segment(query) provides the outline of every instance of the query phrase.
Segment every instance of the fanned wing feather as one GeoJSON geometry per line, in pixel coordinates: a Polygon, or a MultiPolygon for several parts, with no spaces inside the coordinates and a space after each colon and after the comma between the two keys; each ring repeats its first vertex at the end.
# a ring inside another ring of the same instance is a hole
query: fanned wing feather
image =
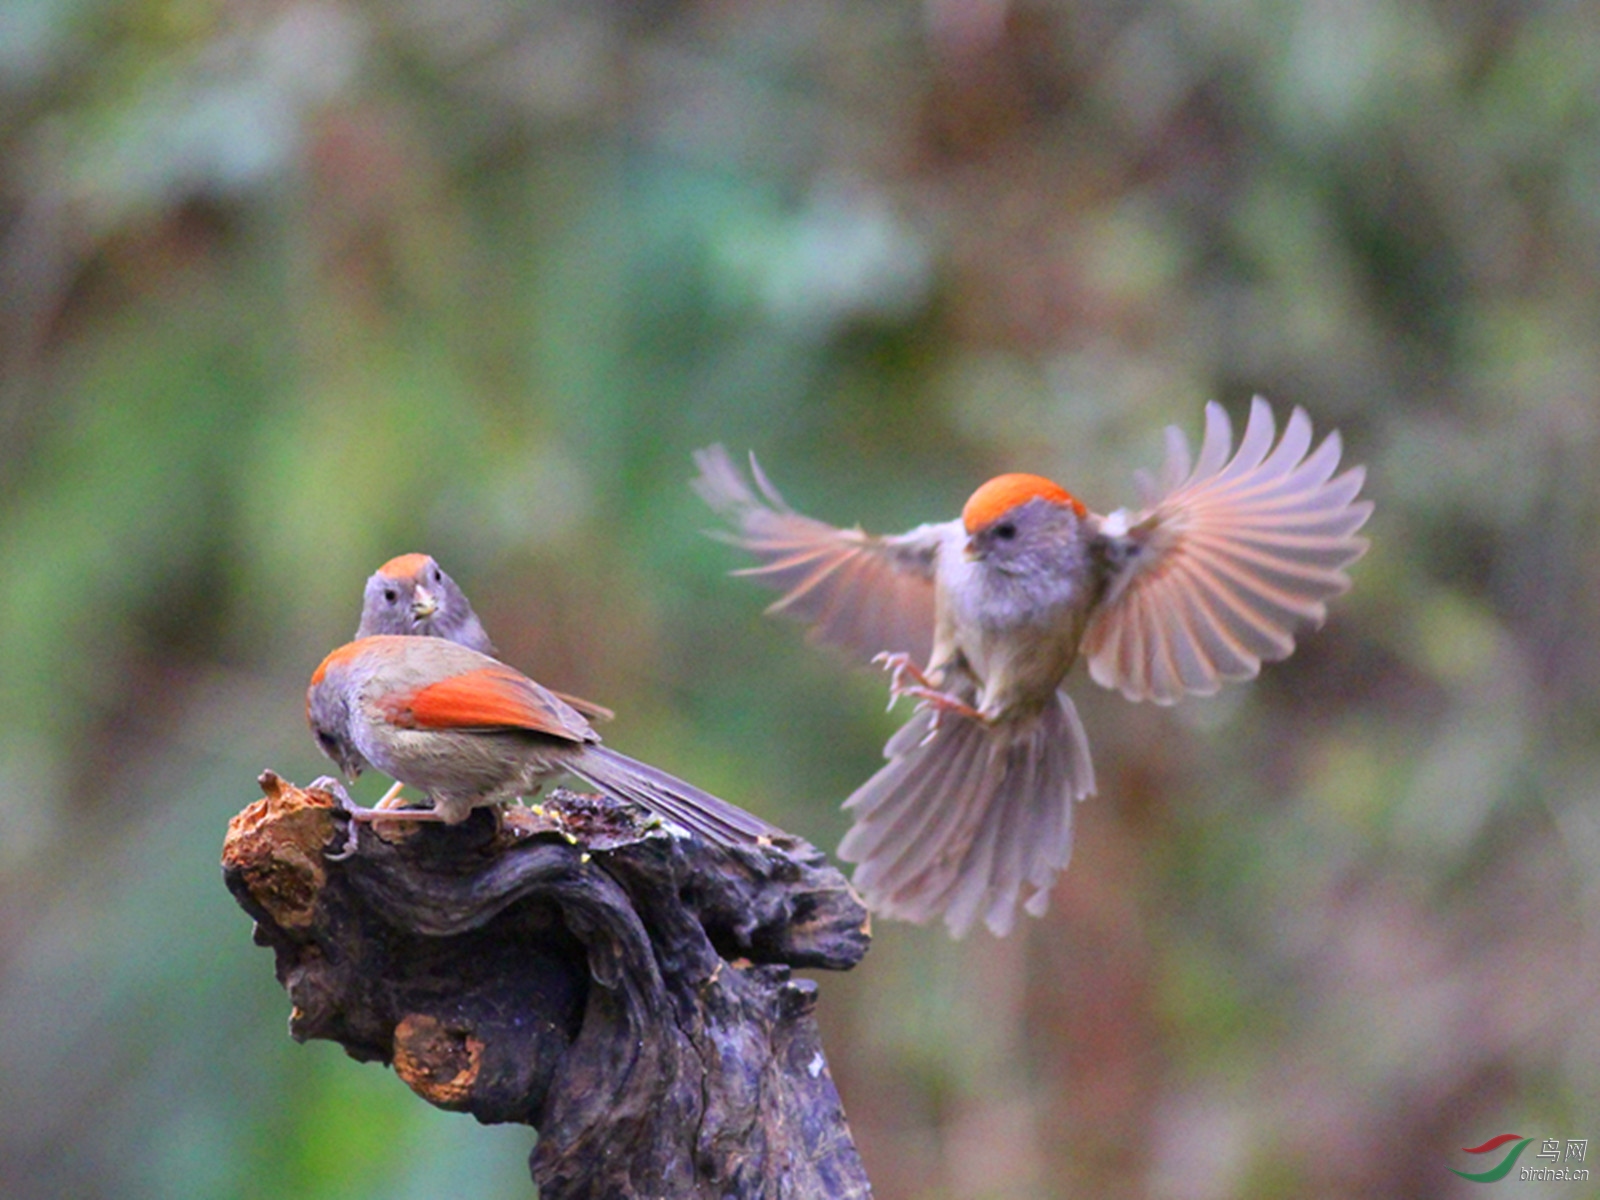
{"type": "Polygon", "coordinates": [[[1107,530],[1122,566],[1086,633],[1084,648],[1092,678],[1132,699],[1171,703],[1187,693],[1210,694],[1225,681],[1253,678],[1263,662],[1283,658],[1293,650],[1295,627],[1324,620],[1327,600],[1349,588],[1344,568],[1364,554],[1368,542],[1355,535],[1371,514],[1371,502],[1356,499],[1365,477],[1360,466],[1334,477],[1342,448],[1336,431],[1312,451],[1312,424],[1301,408],[1294,409],[1278,441],[1271,406],[1257,396],[1237,452],[1230,455],[1232,436],[1227,414],[1217,403],[1208,404],[1200,454],[1191,469],[1188,446],[1180,430],[1168,428],[1166,460],[1156,495],[1146,495],[1146,510],[1127,521],[1126,530],[1107,530]]]}
{"type": "Polygon", "coordinates": [[[858,529],[840,529],[794,512],[765,477],[752,455],[750,462],[757,493],[731,460],[720,444],[695,453],[700,474],[692,484],[699,495],[734,527],[726,539],[755,555],[759,564],[736,572],[784,593],[768,610],[811,624],[813,637],[869,658],[881,652],[903,652],[925,664],[931,652],[934,621],[934,569],[940,539],[938,526],[922,526],[900,536],[871,536],[858,529]]]}

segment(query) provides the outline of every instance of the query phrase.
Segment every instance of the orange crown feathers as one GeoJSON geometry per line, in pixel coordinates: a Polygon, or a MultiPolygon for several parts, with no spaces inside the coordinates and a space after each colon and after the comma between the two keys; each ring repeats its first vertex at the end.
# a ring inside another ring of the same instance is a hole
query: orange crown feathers
{"type": "Polygon", "coordinates": [[[1069,506],[1080,518],[1086,515],[1085,506],[1063,488],[1051,481],[1037,475],[1014,473],[995,477],[978,488],[968,500],[962,511],[962,520],[969,535],[988,527],[1014,508],[1036,498],[1055,504],[1069,506]]]}
{"type": "Polygon", "coordinates": [[[420,553],[410,553],[393,558],[379,567],[377,573],[391,579],[402,580],[420,576],[432,562],[431,556],[420,553]]]}
{"type": "Polygon", "coordinates": [[[330,669],[354,658],[378,639],[374,638],[366,638],[340,646],[326,656],[315,670],[309,685],[314,687],[321,683],[330,669]]]}

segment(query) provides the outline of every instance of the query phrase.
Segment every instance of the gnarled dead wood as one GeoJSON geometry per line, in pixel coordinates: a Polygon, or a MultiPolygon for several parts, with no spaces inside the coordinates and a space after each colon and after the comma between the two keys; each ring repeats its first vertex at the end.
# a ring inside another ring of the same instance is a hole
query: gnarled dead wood
{"type": "Polygon", "coordinates": [[[671,831],[630,808],[561,790],[533,809],[481,810],[458,827],[387,822],[360,830],[358,853],[344,862],[328,861],[323,851],[343,844],[344,819],[332,794],[292,786],[268,771],[261,778],[264,795],[231,821],[222,859],[227,886],[257,923],[256,939],[276,953],[278,978],[291,996],[293,1037],[334,1039],[357,1059],[385,1061],[425,1100],[490,1122],[522,1121],[539,1129],[531,1170],[545,1200],[585,1197],[859,1197],[871,1194],[824,1058],[813,1014],[816,984],[790,976],[792,967],[849,968],[867,949],[866,914],[838,871],[804,841],[726,850],[671,831]]]}

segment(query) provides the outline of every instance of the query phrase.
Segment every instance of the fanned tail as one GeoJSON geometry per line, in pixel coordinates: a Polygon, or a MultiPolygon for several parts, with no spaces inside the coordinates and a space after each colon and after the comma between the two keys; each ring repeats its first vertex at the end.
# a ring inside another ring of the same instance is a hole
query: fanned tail
{"type": "Polygon", "coordinates": [[[1024,722],[992,726],[947,712],[930,739],[933,712],[919,710],[884,748],[889,761],[845,802],[857,818],[838,850],[841,858],[859,863],[853,882],[872,909],[884,915],[922,923],[941,913],[954,936],[963,936],[980,916],[997,936],[1010,932],[1024,883],[1032,890],[1024,905],[1036,917],[1046,910],[1050,888],[1070,857],[1072,804],[1096,790],[1086,734],[1070,698],[1060,691],[1043,713],[1024,722]]]}
{"type": "Polygon", "coordinates": [[[565,768],[611,796],[634,803],[710,841],[723,845],[746,845],[789,835],[746,811],[660,769],[597,744],[591,744],[564,762],[565,768]]]}

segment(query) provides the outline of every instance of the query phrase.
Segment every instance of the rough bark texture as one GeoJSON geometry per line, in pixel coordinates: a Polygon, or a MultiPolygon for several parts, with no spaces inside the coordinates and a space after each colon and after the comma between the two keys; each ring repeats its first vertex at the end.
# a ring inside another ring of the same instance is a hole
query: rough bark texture
{"type": "Polygon", "coordinates": [[[791,977],[792,966],[848,969],[867,949],[866,914],[838,871],[798,838],[768,847],[729,850],[670,833],[635,810],[559,790],[537,808],[478,812],[461,826],[386,823],[361,829],[355,856],[331,862],[323,852],[342,845],[346,819],[328,792],[299,789],[267,771],[260,780],[265,794],[231,821],[222,859],[227,886],[257,923],[256,940],[275,950],[278,978],[291,996],[293,1037],[335,1039],[356,1059],[386,1061],[423,1099],[491,1122],[522,1121],[540,1131],[530,1167],[545,1200],[585,1197],[857,1197],[871,1195],[824,1058],[814,1017],[816,984],[791,977]]]}

